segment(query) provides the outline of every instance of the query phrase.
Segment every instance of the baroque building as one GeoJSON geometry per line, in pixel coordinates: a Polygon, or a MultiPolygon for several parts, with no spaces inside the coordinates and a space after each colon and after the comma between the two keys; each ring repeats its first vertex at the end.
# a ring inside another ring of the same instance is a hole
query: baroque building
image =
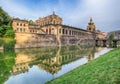
{"type": "MultiPolygon", "coordinates": [[[[34,45],[35,42],[38,43],[44,42],[43,45],[44,45],[45,41],[49,40],[52,43],[56,45],[75,44],[81,44],[79,45],[86,44],[91,44],[95,43],[93,41],[93,33],[90,31],[95,31],[95,26],[92,20],[92,18],[91,18],[89,23],[87,24],[89,24],[87,28],[87,30],[81,29],[79,28],[66,25],[63,25],[62,22],[62,18],[61,18],[53,12],[53,14],[43,18],[40,18],[34,22],[35,23],[31,25],[28,21],[24,20],[17,19],[13,19],[12,24],[12,26],[16,34],[16,37],[17,43],[20,43],[20,46],[24,46],[23,43],[29,43],[29,45],[27,47],[31,46],[32,43],[34,45]],[[24,39],[19,39],[22,38],[24,39]],[[48,38],[49,37],[51,38],[48,38]]],[[[25,45],[26,47],[26,44],[25,45]]]]}

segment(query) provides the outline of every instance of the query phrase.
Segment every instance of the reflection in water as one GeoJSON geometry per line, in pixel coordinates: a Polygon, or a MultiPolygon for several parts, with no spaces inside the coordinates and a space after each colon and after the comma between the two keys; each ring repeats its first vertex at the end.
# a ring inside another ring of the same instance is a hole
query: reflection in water
{"type": "MultiPolygon", "coordinates": [[[[16,82],[17,81],[23,81],[21,82],[16,84],[24,84],[28,83],[30,84],[34,84],[33,80],[34,81],[36,81],[36,84],[43,84],[48,81],[51,80],[55,75],[55,78],[71,70],[80,65],[80,62],[78,61],[86,60],[87,58],[87,61],[93,60],[95,56],[95,52],[98,52],[102,50],[102,47],[101,49],[93,47],[88,47],[72,46],[66,46],[62,47],[61,46],[57,47],[48,47],[40,48],[22,49],[16,49],[15,52],[16,58],[14,55],[14,60],[15,62],[9,70],[9,72],[12,71],[11,73],[11,77],[10,75],[8,75],[9,79],[7,80],[6,78],[6,83],[4,79],[5,84],[15,84],[16,82]],[[26,76],[29,80],[29,77],[33,77],[32,80],[27,81],[27,80],[21,78],[26,78],[26,76]],[[16,81],[14,81],[15,79],[16,81]]],[[[0,74],[4,73],[4,70],[0,73],[0,74]]],[[[9,53],[9,54],[14,52],[13,51],[9,53]]],[[[3,52],[0,52],[0,56],[1,54],[3,52]]],[[[3,67],[3,65],[0,66],[3,67]]],[[[1,65],[1,60],[0,63],[1,65]]],[[[6,64],[8,64],[7,62],[6,64]]]]}
{"type": "Polygon", "coordinates": [[[88,56],[88,60],[92,60],[94,57],[95,48],[88,47],[87,49],[82,48],[75,46],[70,46],[68,47],[64,47],[60,48],[62,47],[46,48],[40,48],[28,49],[16,50],[16,55],[15,62],[16,62],[14,66],[13,67],[13,74],[15,74],[23,72],[28,71],[28,67],[30,66],[32,67],[33,65],[37,65],[39,68],[44,70],[52,74],[54,74],[58,72],[60,70],[61,70],[62,65],[73,61],[84,56],[88,56]]]}
{"type": "Polygon", "coordinates": [[[3,46],[5,48],[2,50],[0,50],[0,84],[4,84],[5,81],[8,80],[9,76],[11,75],[11,71],[13,66],[15,63],[14,59],[15,57],[14,47],[15,41],[14,39],[9,39],[11,38],[7,39],[9,38],[4,39],[6,38],[2,39],[0,37],[0,46],[3,46]]]}

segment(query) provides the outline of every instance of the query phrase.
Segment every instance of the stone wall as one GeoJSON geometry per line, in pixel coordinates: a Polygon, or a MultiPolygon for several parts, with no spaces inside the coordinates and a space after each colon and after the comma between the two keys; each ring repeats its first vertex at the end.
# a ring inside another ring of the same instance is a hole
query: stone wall
{"type": "Polygon", "coordinates": [[[37,34],[23,33],[16,33],[16,37],[15,40],[16,38],[16,43],[15,48],[24,48],[35,47],[48,46],[56,46],[56,39],[55,35],[49,35],[41,34],[37,34]]]}
{"type": "Polygon", "coordinates": [[[16,43],[15,48],[27,48],[34,47],[49,46],[57,46],[72,45],[93,45],[94,43],[93,39],[90,39],[86,37],[87,38],[80,38],[73,36],[58,35],[54,35],[50,34],[52,35],[48,34],[50,35],[46,34],[38,34],[24,33],[16,33],[16,37],[15,40],[16,38],[16,43]]]}

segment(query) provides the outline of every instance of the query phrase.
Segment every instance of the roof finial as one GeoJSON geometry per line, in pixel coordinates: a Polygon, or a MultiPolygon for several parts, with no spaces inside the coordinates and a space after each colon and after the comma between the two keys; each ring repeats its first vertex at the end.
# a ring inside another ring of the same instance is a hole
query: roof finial
{"type": "Polygon", "coordinates": [[[90,21],[92,21],[92,17],[90,17],[90,21]]]}
{"type": "Polygon", "coordinates": [[[55,15],[55,11],[53,11],[53,15],[55,15]]]}

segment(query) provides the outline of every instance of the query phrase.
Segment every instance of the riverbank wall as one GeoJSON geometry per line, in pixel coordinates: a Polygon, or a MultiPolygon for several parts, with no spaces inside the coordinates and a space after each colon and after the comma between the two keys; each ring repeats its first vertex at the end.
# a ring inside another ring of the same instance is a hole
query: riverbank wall
{"type": "Polygon", "coordinates": [[[83,38],[83,37],[68,36],[66,35],[67,36],[63,35],[59,35],[47,34],[36,34],[32,33],[34,34],[28,33],[16,33],[15,41],[16,40],[15,48],[24,48],[39,47],[54,46],[59,46],[74,45],[93,45],[95,44],[93,39],[88,37],[83,38]]]}

